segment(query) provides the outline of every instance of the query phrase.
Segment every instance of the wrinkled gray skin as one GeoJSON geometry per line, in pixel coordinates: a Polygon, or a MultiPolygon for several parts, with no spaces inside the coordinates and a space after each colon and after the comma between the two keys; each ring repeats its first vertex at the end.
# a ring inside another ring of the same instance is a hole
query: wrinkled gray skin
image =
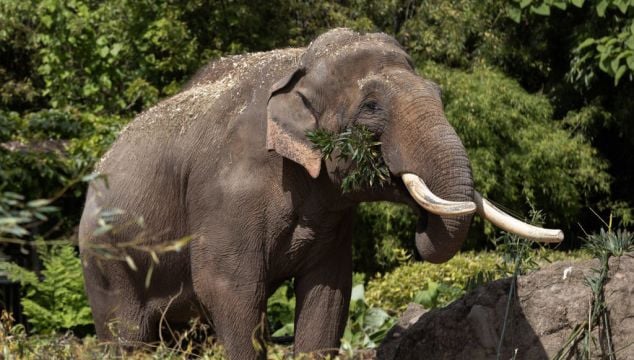
{"type": "Polygon", "coordinates": [[[210,321],[232,360],[260,357],[253,348],[251,337],[266,312],[266,299],[283,280],[294,278],[297,298],[295,352],[336,350],[345,325],[351,288],[351,231],[353,210],[358,202],[384,200],[408,203],[421,214],[415,241],[422,258],[432,262],[443,262],[452,257],[464,241],[472,216],[445,218],[426,213],[411,200],[398,175],[409,171],[423,178],[431,190],[446,200],[465,201],[474,198],[470,166],[463,145],[444,116],[438,86],[416,75],[410,59],[393,38],[383,34],[361,34],[338,28],[319,37],[306,49],[289,49],[220,59],[200,71],[183,91],[139,115],[123,132],[96,169],[107,177],[109,187],[96,180],[90,187],[80,227],[80,240],[87,290],[100,340],[157,341],[162,310],[169,324],[183,323],[194,315],[210,321]],[[392,183],[381,189],[368,189],[342,195],[339,184],[349,164],[323,161],[306,138],[305,131],[320,128],[337,131],[353,123],[370,127],[382,144],[382,153],[392,175],[392,183]],[[135,271],[124,261],[103,259],[93,250],[94,244],[120,244],[131,241],[144,246],[161,246],[188,235],[194,238],[182,251],[161,253],[148,289],[143,285],[151,260],[147,252],[128,250],[139,270],[135,271]],[[114,208],[125,212],[110,219],[116,230],[107,235],[93,236],[100,213],[114,208]],[[143,217],[143,226],[134,224],[136,217],[143,217]]]}

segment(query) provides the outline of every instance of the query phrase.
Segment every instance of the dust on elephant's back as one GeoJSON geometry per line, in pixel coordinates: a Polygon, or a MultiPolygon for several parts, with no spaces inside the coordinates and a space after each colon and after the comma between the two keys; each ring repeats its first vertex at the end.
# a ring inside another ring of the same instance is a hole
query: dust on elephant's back
{"type": "MultiPolygon", "coordinates": [[[[226,139],[245,113],[259,101],[265,98],[270,86],[293,67],[297,65],[303,49],[290,48],[281,50],[232,56],[214,61],[197,72],[179,93],[160,102],[156,105],[140,114],[123,129],[114,145],[102,158],[95,169],[99,172],[105,172],[111,156],[119,144],[132,144],[140,142],[149,146],[153,144],[162,148],[171,147],[173,151],[180,149],[186,152],[192,144],[206,152],[219,151],[220,142],[212,140],[226,139]]],[[[266,128],[265,118],[259,126],[266,128]]],[[[135,155],[127,152],[128,156],[135,155]]]]}

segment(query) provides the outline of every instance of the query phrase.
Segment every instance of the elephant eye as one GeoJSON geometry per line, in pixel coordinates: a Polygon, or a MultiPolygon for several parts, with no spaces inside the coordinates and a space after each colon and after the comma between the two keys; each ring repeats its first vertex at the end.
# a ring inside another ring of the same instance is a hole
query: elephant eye
{"type": "Polygon", "coordinates": [[[369,98],[371,99],[367,99],[361,104],[359,113],[357,115],[355,122],[356,123],[364,126],[374,133],[377,138],[382,134],[385,124],[387,120],[385,110],[376,100],[369,98]]]}
{"type": "Polygon", "coordinates": [[[363,109],[365,112],[374,113],[378,111],[379,110],[379,106],[377,102],[375,101],[368,101],[363,104],[363,109]]]}

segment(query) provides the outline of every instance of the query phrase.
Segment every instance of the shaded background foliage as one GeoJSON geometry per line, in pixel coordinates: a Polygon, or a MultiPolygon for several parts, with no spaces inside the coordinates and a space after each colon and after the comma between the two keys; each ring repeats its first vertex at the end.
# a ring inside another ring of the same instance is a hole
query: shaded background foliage
{"type": "MultiPolygon", "coordinates": [[[[604,215],[612,211],[626,224],[632,223],[634,161],[630,155],[634,147],[633,133],[634,5],[624,0],[483,0],[433,0],[265,1],[197,0],[178,1],[4,0],[0,5],[0,191],[23,193],[29,198],[50,197],[69,187],[56,204],[62,212],[40,228],[57,236],[69,235],[78,222],[85,185],[73,181],[89,173],[95,161],[116,137],[117,131],[137,113],[176,91],[198,67],[223,55],[291,46],[304,46],[323,31],[340,25],[363,31],[383,31],[395,36],[414,58],[421,74],[441,83],[447,115],[465,144],[472,162],[476,184],[482,192],[503,205],[525,215],[531,206],[544,211],[547,225],[564,227],[568,246],[575,246],[582,226],[589,232],[599,225],[590,208],[604,215]]],[[[410,209],[392,204],[365,204],[358,209],[355,239],[355,267],[367,273],[392,269],[409,255],[414,224],[410,209]]],[[[477,220],[466,247],[474,249],[486,247],[494,230],[477,220]]]]}

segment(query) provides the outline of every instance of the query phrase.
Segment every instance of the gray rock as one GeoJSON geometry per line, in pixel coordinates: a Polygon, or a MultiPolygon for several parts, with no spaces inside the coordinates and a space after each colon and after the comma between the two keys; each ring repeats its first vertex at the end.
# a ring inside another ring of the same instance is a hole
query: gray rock
{"type": "MultiPolygon", "coordinates": [[[[444,308],[423,313],[422,309],[410,306],[398,323],[388,334],[376,353],[379,359],[495,359],[503,324],[511,278],[496,281],[480,287],[444,308]]],[[[570,335],[575,326],[587,319],[592,295],[584,280],[599,263],[593,260],[579,262],[562,262],[553,264],[533,273],[519,277],[516,290],[509,313],[504,340],[501,349],[501,359],[511,359],[515,355],[517,359],[550,359],[559,351],[570,335]]],[[[608,306],[612,338],[618,359],[634,359],[634,275],[634,258],[630,255],[610,260],[610,279],[604,290],[608,306]]],[[[606,342],[595,329],[596,345],[592,347],[593,354],[599,354],[601,344],[606,342]]]]}

